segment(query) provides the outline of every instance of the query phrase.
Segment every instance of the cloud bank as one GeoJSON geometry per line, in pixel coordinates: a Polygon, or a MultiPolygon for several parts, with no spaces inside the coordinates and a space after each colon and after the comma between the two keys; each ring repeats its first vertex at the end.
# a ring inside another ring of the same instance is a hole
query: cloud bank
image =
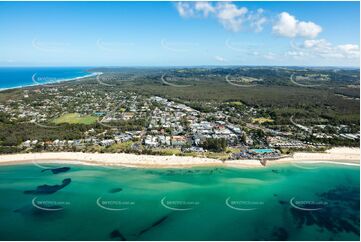
{"type": "Polygon", "coordinates": [[[233,32],[237,32],[241,31],[244,27],[246,25],[252,29],[257,32],[262,31],[264,25],[267,21],[266,17],[263,14],[263,9],[258,9],[256,12],[250,11],[245,7],[239,7],[232,3],[228,2],[221,2],[216,4],[207,2],[177,2],[176,5],[177,10],[180,16],[187,18],[191,18],[202,17],[206,18],[211,16],[217,19],[220,24],[226,29],[233,32]]]}
{"type": "Polygon", "coordinates": [[[292,15],[286,12],[282,12],[282,13],[278,15],[278,19],[277,21],[273,26],[273,31],[281,36],[293,38],[296,37],[315,38],[322,31],[322,27],[312,22],[299,21],[292,15]]]}
{"type": "MultiPolygon", "coordinates": [[[[323,30],[321,26],[314,22],[307,20],[301,20],[287,12],[275,13],[274,16],[270,16],[272,12],[268,12],[262,8],[252,11],[245,7],[239,6],[231,2],[176,2],[176,8],[180,16],[184,18],[193,18],[206,19],[211,18],[215,19],[227,30],[231,32],[239,32],[245,30],[251,30],[255,32],[262,32],[268,23],[273,35],[291,39],[291,48],[276,52],[263,49],[259,46],[250,54],[249,50],[244,49],[244,43],[237,48],[227,40],[224,44],[227,48],[255,56],[260,56],[268,60],[279,60],[287,58],[291,59],[308,61],[313,58],[323,59],[329,61],[335,61],[339,60],[350,61],[357,63],[360,56],[360,49],[359,45],[351,43],[334,45],[325,39],[319,37],[323,30]],[[301,41],[301,44],[295,44],[295,41],[301,41]],[[266,11],[269,17],[264,16],[266,11]]],[[[215,59],[221,62],[227,59],[216,56],[215,59]]]]}

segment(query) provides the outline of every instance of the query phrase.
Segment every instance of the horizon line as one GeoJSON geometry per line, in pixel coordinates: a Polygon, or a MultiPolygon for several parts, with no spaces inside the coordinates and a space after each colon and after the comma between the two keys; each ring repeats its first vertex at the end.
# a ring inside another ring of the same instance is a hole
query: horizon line
{"type": "Polygon", "coordinates": [[[235,65],[104,65],[106,66],[98,65],[28,65],[8,66],[4,66],[0,65],[0,68],[21,68],[19,67],[28,68],[49,68],[53,67],[53,68],[57,67],[61,68],[65,67],[72,68],[201,68],[205,68],[210,67],[208,68],[231,67],[293,67],[316,68],[356,68],[360,69],[360,66],[352,66],[344,65],[346,66],[338,65],[254,65],[250,64],[250,65],[245,64],[241,65],[233,64],[235,65]]]}

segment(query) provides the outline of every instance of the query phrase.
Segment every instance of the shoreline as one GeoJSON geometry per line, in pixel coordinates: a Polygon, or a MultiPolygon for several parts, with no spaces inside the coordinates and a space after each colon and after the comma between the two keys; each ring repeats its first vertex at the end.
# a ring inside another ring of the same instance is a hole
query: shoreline
{"type": "MultiPolygon", "coordinates": [[[[78,164],[82,165],[110,167],[117,166],[143,168],[180,168],[203,167],[223,167],[246,168],[260,168],[264,167],[259,160],[230,160],[222,161],[217,159],[182,156],[165,156],[143,155],[120,153],[92,153],[70,152],[48,152],[46,153],[32,153],[18,154],[0,155],[0,166],[5,165],[27,164],[31,163],[38,166],[41,164],[78,164]]],[[[266,166],[271,166],[283,164],[292,164],[300,167],[304,164],[329,164],[353,166],[360,166],[360,149],[356,148],[345,148],[339,147],[330,149],[323,153],[312,153],[298,152],[294,153],[292,157],[288,157],[272,160],[267,160],[266,166]]]]}
{"type": "Polygon", "coordinates": [[[77,77],[60,79],[56,81],[44,83],[37,83],[35,80],[35,83],[30,85],[19,86],[13,87],[0,88],[0,92],[11,90],[26,88],[40,86],[57,84],[72,81],[77,81],[82,79],[99,75],[104,74],[101,72],[88,72],[90,73],[83,76],[79,76],[77,77]]]}

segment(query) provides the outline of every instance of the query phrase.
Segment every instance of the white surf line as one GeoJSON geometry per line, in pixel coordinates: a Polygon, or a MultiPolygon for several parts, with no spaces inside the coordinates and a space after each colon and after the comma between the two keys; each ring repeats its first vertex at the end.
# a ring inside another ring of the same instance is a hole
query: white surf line
{"type": "MultiPolygon", "coordinates": [[[[40,86],[51,87],[55,87],[59,85],[63,82],[74,81],[79,80],[90,77],[97,76],[98,74],[98,72],[94,72],[83,76],[80,76],[72,78],[62,78],[57,80],[57,78],[56,77],[54,81],[47,82],[45,83],[41,83],[36,80],[35,77],[38,74],[36,73],[35,72],[32,76],[32,82],[36,84],[32,85],[28,85],[31,86],[40,86]]],[[[28,86],[24,86],[22,87],[26,87],[28,86]]],[[[100,71],[99,73],[101,73],[100,71]]]]}
{"type": "Polygon", "coordinates": [[[300,160],[302,161],[294,161],[297,165],[297,163],[306,164],[319,164],[317,163],[332,164],[342,165],[353,166],[360,166],[360,164],[358,163],[345,162],[329,161],[325,160],[311,161],[304,161],[300,160]]]}

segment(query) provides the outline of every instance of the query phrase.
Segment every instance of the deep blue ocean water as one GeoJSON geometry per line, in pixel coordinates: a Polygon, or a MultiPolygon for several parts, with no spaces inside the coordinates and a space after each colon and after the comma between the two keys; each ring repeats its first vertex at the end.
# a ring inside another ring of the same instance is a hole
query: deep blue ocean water
{"type": "Polygon", "coordinates": [[[93,74],[87,71],[90,67],[0,67],[0,90],[5,89],[17,87],[37,85],[41,84],[57,82],[86,76],[93,74]]]}

